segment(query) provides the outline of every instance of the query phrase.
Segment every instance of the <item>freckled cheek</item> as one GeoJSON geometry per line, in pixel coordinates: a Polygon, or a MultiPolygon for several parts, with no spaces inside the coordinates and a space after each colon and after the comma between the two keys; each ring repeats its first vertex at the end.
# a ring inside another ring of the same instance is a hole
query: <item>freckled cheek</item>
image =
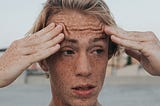
{"type": "Polygon", "coordinates": [[[107,56],[100,56],[102,57],[98,56],[100,57],[96,56],[98,57],[94,56],[90,56],[89,59],[91,66],[97,69],[101,69],[103,68],[106,67],[107,63],[108,63],[108,59],[107,56]],[[103,67],[101,68],[100,67],[101,67],[103,67]]]}
{"type": "Polygon", "coordinates": [[[61,58],[56,59],[52,65],[51,68],[52,66],[50,73],[52,77],[52,80],[57,81],[64,85],[70,85],[74,78],[74,72],[75,68],[74,63],[75,65],[75,59],[71,58],[65,58],[61,57],[61,58]]]}
{"type": "Polygon", "coordinates": [[[102,81],[104,80],[105,75],[108,61],[108,58],[106,57],[99,57],[101,58],[97,57],[99,58],[95,57],[91,57],[90,60],[90,64],[93,72],[93,76],[96,76],[93,78],[97,78],[97,80],[102,81]]]}

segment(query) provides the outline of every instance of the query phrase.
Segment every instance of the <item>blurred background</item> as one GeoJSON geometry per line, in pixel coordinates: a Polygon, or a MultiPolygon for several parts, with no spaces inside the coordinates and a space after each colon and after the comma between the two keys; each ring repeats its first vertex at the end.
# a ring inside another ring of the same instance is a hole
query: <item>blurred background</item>
{"type": "MultiPolygon", "coordinates": [[[[160,78],[151,76],[145,71],[137,61],[122,52],[122,54],[114,57],[110,60],[108,66],[104,86],[100,95],[99,99],[103,106],[149,106],[160,106],[160,78]]],[[[49,81],[45,76],[45,73],[41,70],[37,64],[33,64],[12,84],[8,87],[0,89],[0,106],[47,106],[51,98],[51,94],[50,90],[49,81]]],[[[6,49],[14,40],[22,38],[32,26],[43,6],[43,3],[47,0],[13,0],[15,1],[7,0],[1,0],[0,5],[0,55],[2,55],[6,49]]],[[[153,31],[159,39],[160,37],[160,5],[160,0],[105,0],[111,10],[112,14],[119,26],[127,30],[132,31],[153,31]]]]}

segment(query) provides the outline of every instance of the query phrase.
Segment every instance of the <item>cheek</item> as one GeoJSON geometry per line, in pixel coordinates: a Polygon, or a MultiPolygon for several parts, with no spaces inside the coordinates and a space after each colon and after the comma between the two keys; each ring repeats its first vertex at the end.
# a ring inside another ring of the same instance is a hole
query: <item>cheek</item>
{"type": "Polygon", "coordinates": [[[61,85],[65,85],[69,83],[71,80],[72,82],[74,75],[73,77],[74,73],[73,73],[75,69],[74,64],[75,63],[74,59],[69,58],[65,58],[62,56],[53,56],[55,57],[51,58],[49,63],[50,69],[49,68],[50,72],[52,81],[56,84],[56,82],[61,83],[61,85]]]}
{"type": "Polygon", "coordinates": [[[98,79],[99,80],[103,81],[105,76],[107,65],[108,61],[108,57],[107,56],[104,56],[100,57],[90,57],[90,61],[91,67],[93,71],[94,77],[98,79]]]}

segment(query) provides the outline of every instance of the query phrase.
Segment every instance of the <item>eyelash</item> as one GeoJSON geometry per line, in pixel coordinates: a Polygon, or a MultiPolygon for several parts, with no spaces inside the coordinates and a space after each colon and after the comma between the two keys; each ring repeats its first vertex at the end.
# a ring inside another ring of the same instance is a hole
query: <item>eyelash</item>
{"type": "MultiPolygon", "coordinates": [[[[61,54],[65,56],[71,56],[75,54],[75,51],[73,49],[67,48],[69,49],[65,48],[67,49],[62,50],[64,49],[61,50],[61,54]]],[[[90,53],[95,55],[99,55],[103,54],[105,50],[101,48],[95,48],[91,49],[91,52],[90,53]]]]}
{"type": "Polygon", "coordinates": [[[66,56],[69,55],[75,54],[73,50],[62,50],[61,53],[66,56]]]}
{"type": "Polygon", "coordinates": [[[105,51],[102,49],[97,49],[93,50],[94,55],[95,54],[98,54],[98,55],[103,53],[105,51]],[[97,53],[95,53],[95,52],[96,52],[97,53]]]}

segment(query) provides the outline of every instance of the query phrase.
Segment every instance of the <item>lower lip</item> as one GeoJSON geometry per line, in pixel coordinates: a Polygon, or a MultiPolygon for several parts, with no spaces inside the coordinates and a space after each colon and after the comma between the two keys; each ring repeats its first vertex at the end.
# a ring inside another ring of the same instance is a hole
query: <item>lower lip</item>
{"type": "Polygon", "coordinates": [[[90,95],[91,95],[95,88],[91,88],[93,89],[85,90],[73,90],[74,93],[80,96],[86,97],[90,95]]]}

